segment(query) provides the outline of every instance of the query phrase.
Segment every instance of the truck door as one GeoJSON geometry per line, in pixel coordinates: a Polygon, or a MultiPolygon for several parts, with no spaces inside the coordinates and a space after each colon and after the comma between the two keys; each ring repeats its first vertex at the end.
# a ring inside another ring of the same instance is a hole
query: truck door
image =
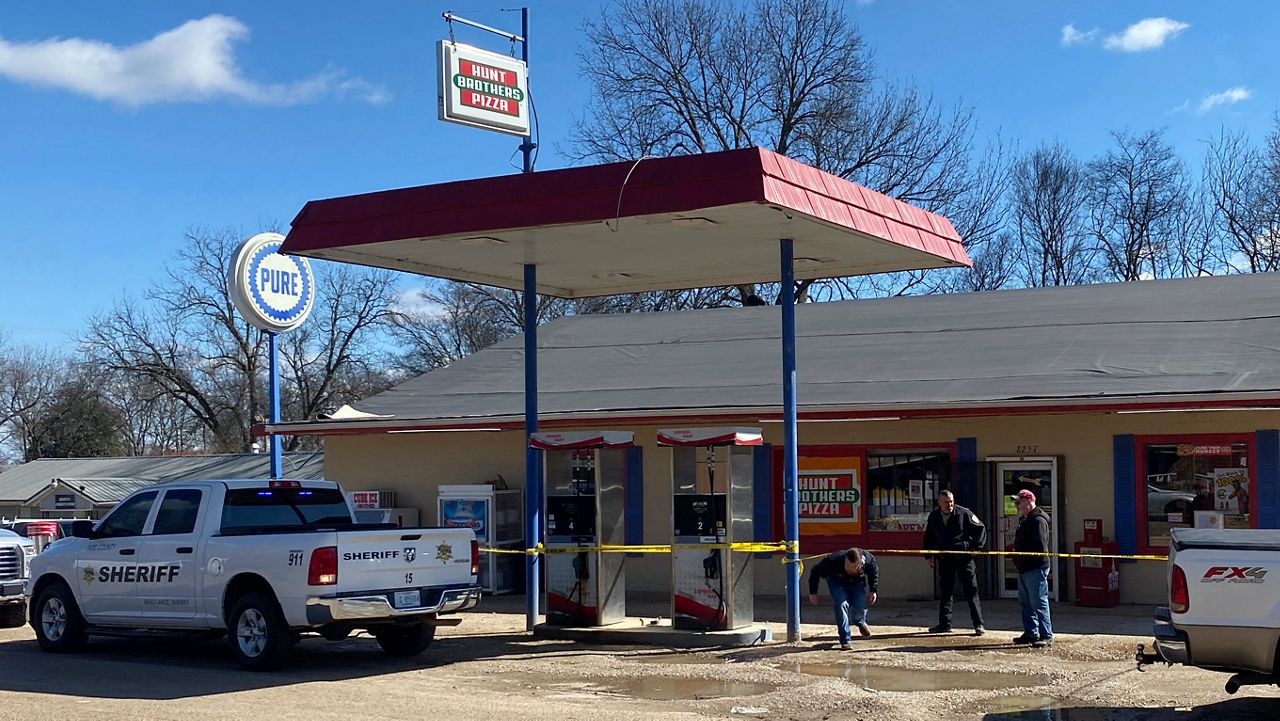
{"type": "Polygon", "coordinates": [[[137,586],[142,615],[145,619],[157,621],[162,625],[182,625],[198,616],[197,592],[199,537],[203,491],[195,488],[166,489],[161,500],[149,533],[145,535],[139,552],[137,586]]]}
{"type": "Polygon", "coordinates": [[[148,491],[128,498],[113,510],[95,529],[94,536],[79,555],[76,562],[76,582],[79,587],[79,604],[89,622],[103,622],[113,619],[136,619],[141,611],[136,586],[141,537],[159,491],[148,491]]]}

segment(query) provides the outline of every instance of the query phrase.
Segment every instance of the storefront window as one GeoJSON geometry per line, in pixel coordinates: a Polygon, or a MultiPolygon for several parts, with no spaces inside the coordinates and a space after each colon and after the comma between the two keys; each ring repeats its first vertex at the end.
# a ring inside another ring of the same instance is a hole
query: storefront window
{"type": "Polygon", "coordinates": [[[902,531],[923,532],[929,514],[935,506],[938,491],[950,488],[951,455],[946,451],[930,450],[894,450],[890,451],[869,451],[867,455],[868,505],[868,528],[872,531],[902,531]]]}
{"type": "Polygon", "coordinates": [[[1194,527],[1251,528],[1251,486],[1248,465],[1248,444],[1244,442],[1197,443],[1153,443],[1145,446],[1145,479],[1147,538],[1150,546],[1167,546],[1169,542],[1169,529],[1194,527]]]}

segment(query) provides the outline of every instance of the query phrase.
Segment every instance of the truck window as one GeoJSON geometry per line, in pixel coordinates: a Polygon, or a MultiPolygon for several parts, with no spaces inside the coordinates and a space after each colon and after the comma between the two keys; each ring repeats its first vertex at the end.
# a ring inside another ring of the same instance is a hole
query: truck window
{"type": "Polygon", "coordinates": [[[160,505],[151,535],[176,534],[188,534],[194,531],[203,491],[196,489],[167,490],[160,505]]]}
{"type": "Polygon", "coordinates": [[[125,501],[103,520],[95,532],[98,537],[123,537],[140,535],[142,531],[158,492],[150,491],[133,497],[125,501]]]}
{"type": "Polygon", "coordinates": [[[224,503],[221,525],[221,532],[231,534],[267,529],[310,528],[352,523],[352,519],[344,495],[337,489],[300,489],[296,488],[278,489],[249,488],[228,490],[224,503]]]}

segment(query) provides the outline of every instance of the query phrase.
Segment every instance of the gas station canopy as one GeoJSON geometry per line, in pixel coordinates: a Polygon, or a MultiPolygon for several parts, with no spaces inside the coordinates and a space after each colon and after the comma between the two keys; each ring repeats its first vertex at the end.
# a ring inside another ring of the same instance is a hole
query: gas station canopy
{"type": "Polygon", "coordinates": [[[946,219],[767,150],[750,148],[710,154],[657,158],[430,185],[308,202],[295,219],[281,252],[522,290],[525,264],[537,265],[537,292],[567,298],[779,280],[778,239],[792,238],[796,279],[836,277],[922,268],[969,266],[960,236],[946,219]]]}

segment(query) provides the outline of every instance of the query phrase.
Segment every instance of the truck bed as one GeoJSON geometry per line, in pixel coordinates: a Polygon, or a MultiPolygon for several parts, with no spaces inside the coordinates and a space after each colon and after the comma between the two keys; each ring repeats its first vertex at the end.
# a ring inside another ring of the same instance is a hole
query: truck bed
{"type": "Polygon", "coordinates": [[[1174,550],[1179,551],[1186,549],[1231,549],[1280,552],[1280,530],[1242,529],[1202,529],[1176,528],[1171,530],[1171,543],[1174,550]]]}

